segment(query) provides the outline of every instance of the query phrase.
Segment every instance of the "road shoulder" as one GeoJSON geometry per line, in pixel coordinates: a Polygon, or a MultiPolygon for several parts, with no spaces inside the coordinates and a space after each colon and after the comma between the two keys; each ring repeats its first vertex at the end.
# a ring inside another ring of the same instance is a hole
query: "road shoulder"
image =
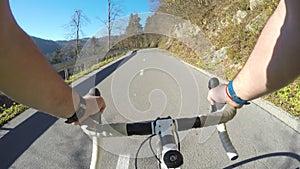
{"type": "MultiPolygon", "coordinates": [[[[276,106],[272,103],[268,101],[261,98],[260,98],[250,101],[257,106],[261,108],[270,114],[275,117],[288,126],[293,129],[300,134],[300,119],[299,117],[295,117],[290,114],[282,109],[276,106]]],[[[227,81],[208,72],[204,70],[190,64],[183,61],[181,61],[185,64],[205,74],[210,77],[217,77],[223,83],[228,83],[227,81]]]]}

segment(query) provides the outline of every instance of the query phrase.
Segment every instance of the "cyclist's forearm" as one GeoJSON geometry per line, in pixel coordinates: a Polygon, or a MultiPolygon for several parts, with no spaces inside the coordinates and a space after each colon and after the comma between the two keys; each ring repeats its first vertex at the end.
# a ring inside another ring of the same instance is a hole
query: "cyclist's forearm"
{"type": "Polygon", "coordinates": [[[0,76],[1,78],[0,89],[5,93],[14,99],[22,103],[27,105],[49,113],[59,117],[69,117],[73,114],[74,110],[73,98],[75,98],[75,105],[79,103],[79,98],[77,94],[73,93],[71,88],[67,85],[64,82],[57,74],[45,58],[40,52],[29,37],[19,28],[14,19],[8,6],[8,1],[1,1],[0,18],[0,42],[1,46],[0,51],[0,76]]]}
{"type": "Polygon", "coordinates": [[[267,23],[260,36],[254,49],[245,65],[241,71],[236,77],[233,82],[233,86],[238,96],[246,100],[250,100],[271,92],[280,88],[286,85],[299,76],[300,70],[300,56],[299,58],[300,48],[299,46],[300,42],[300,13],[298,8],[300,1],[294,0],[288,1],[281,1],[274,13],[267,23]]]}

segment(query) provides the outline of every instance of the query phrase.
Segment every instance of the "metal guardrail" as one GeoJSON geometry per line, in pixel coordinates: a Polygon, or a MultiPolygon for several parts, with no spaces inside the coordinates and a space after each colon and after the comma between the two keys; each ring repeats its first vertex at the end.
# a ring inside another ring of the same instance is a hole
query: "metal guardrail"
{"type": "Polygon", "coordinates": [[[128,50],[126,49],[122,49],[124,50],[119,50],[111,51],[108,53],[101,54],[87,57],[84,57],[73,60],[62,62],[63,63],[53,64],[52,67],[59,73],[64,73],[64,77],[66,80],[70,73],[73,74],[71,73],[82,71],[86,69],[87,69],[93,65],[98,63],[102,61],[107,55],[111,56],[115,56],[125,52],[128,50]]]}
{"type": "Polygon", "coordinates": [[[94,56],[92,57],[88,57],[75,60],[67,61],[60,63],[52,65],[57,72],[58,72],[62,71],[66,69],[70,69],[77,65],[77,66],[88,63],[97,61],[101,59],[103,59],[103,56],[102,58],[98,56],[94,56]]]}

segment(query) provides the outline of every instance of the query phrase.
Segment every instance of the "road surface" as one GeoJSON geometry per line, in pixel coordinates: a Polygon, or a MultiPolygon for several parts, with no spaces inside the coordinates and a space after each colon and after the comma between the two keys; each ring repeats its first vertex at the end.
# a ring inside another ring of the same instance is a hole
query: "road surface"
{"type": "MultiPolygon", "coordinates": [[[[106,68],[99,70],[95,76],[88,75],[75,84],[75,89],[82,94],[86,93],[90,87],[97,85],[106,101],[107,107],[103,119],[107,122],[128,122],[148,120],[166,116],[179,117],[189,117],[209,112],[209,104],[206,97],[208,91],[207,84],[209,76],[185,64],[166,52],[156,49],[139,50],[135,55],[125,57],[106,68]]],[[[230,136],[240,156],[236,161],[229,161],[220,143],[215,127],[195,130],[180,133],[181,151],[184,157],[184,163],[182,169],[237,168],[242,169],[300,169],[300,135],[295,131],[255,104],[251,104],[239,110],[237,115],[227,126],[230,136]]],[[[47,169],[68,168],[89,168],[90,164],[92,148],[92,141],[80,128],[64,124],[63,119],[58,119],[42,113],[33,111],[27,111],[0,129],[0,168],[43,168],[47,169]]],[[[117,138],[104,138],[100,144],[102,160],[101,169],[134,169],[134,157],[137,149],[145,137],[119,137],[117,138]]],[[[150,150],[149,144],[145,144],[142,149],[138,161],[138,168],[145,169],[158,169],[157,162],[150,150]]],[[[152,140],[152,147],[156,147],[157,137],[152,140]]]]}

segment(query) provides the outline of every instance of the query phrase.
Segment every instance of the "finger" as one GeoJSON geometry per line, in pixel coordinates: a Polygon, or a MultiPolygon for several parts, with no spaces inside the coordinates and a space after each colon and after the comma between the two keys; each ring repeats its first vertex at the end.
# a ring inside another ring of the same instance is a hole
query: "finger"
{"type": "Polygon", "coordinates": [[[209,101],[211,105],[215,105],[215,101],[213,99],[209,98],[209,101]]]}
{"type": "Polygon", "coordinates": [[[100,110],[99,110],[101,114],[103,114],[106,107],[106,104],[103,98],[101,97],[98,101],[98,105],[100,110]]]}
{"type": "Polygon", "coordinates": [[[82,97],[85,99],[98,99],[103,97],[100,96],[96,96],[86,95],[82,97]]]}
{"type": "Polygon", "coordinates": [[[100,114],[103,114],[105,109],[105,107],[101,107],[100,112],[100,114]]]}
{"type": "Polygon", "coordinates": [[[212,99],[211,94],[212,96],[211,91],[209,91],[207,98],[207,99],[210,103],[212,105],[216,104],[214,103],[216,102],[212,99]]]}
{"type": "Polygon", "coordinates": [[[78,124],[79,125],[83,124],[84,121],[88,119],[89,115],[88,116],[86,112],[84,115],[84,116],[79,119],[78,124]]]}
{"type": "Polygon", "coordinates": [[[72,124],[76,126],[79,126],[80,125],[79,121],[74,122],[72,124]]]}

